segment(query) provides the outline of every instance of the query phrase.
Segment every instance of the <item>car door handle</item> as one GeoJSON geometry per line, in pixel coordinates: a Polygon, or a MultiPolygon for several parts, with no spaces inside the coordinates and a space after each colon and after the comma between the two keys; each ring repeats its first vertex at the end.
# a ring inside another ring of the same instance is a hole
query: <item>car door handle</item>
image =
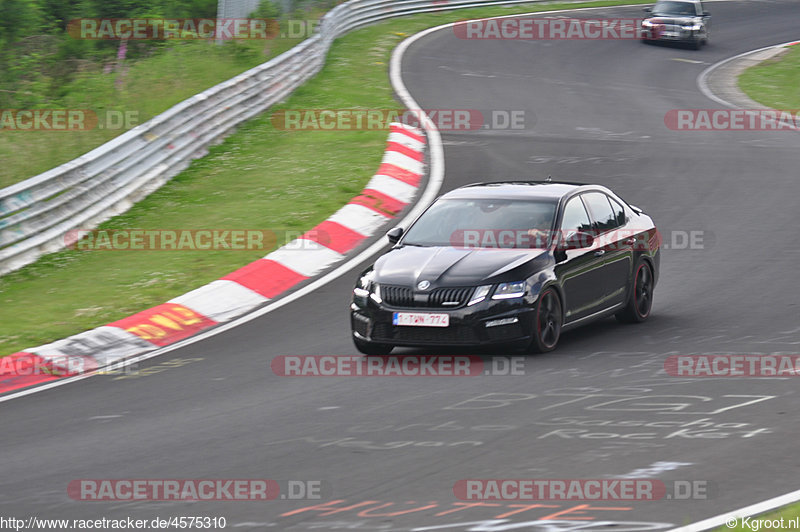
{"type": "Polygon", "coordinates": [[[605,250],[601,249],[600,250],[596,250],[594,253],[594,255],[600,257],[598,256],[602,256],[605,254],[605,250]]]}
{"type": "Polygon", "coordinates": [[[625,246],[626,245],[633,245],[636,241],[636,239],[634,238],[630,238],[624,241],[625,246]]]}

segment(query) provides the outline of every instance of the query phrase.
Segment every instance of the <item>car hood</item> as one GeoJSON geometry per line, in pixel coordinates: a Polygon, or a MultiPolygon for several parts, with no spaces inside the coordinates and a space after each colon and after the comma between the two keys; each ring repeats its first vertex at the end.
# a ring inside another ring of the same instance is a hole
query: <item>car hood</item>
{"type": "Polygon", "coordinates": [[[547,251],[540,249],[469,249],[449,247],[426,247],[404,246],[393,249],[379,259],[374,265],[375,281],[381,284],[416,287],[419,282],[426,281],[431,282],[431,288],[446,286],[470,286],[525,279],[541,268],[547,261],[547,251]]]}
{"type": "Polygon", "coordinates": [[[680,25],[686,25],[695,23],[697,16],[682,16],[660,15],[655,15],[646,19],[652,23],[657,24],[680,25]]]}

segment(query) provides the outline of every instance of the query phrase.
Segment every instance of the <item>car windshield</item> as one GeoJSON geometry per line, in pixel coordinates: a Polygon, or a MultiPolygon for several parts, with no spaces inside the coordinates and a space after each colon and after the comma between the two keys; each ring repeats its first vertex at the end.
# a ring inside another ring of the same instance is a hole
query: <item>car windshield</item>
{"type": "Polygon", "coordinates": [[[554,223],[556,201],[534,200],[483,199],[440,199],[426,211],[408,231],[401,243],[405,245],[461,247],[474,248],[547,248],[554,223]]]}
{"type": "Polygon", "coordinates": [[[660,1],[655,4],[652,13],[658,15],[683,16],[696,16],[696,11],[695,6],[692,2],[674,1],[660,1]]]}

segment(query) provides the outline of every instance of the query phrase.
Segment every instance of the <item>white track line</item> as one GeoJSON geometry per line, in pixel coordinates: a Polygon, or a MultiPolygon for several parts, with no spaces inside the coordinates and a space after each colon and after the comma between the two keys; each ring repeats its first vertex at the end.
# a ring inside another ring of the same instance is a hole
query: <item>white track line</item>
{"type": "Polygon", "coordinates": [[[670,530],[669,532],[700,532],[721,526],[725,526],[728,521],[732,522],[740,518],[749,516],[758,515],[795,502],[800,501],[800,489],[793,492],[723,514],[692,524],[670,530]]]}
{"type": "MultiPolygon", "coordinates": [[[[421,197],[412,209],[396,226],[406,225],[417,217],[438,194],[444,179],[444,155],[440,133],[430,118],[413,98],[402,80],[401,65],[405,53],[411,44],[432,33],[452,27],[461,22],[453,22],[427,29],[410,37],[399,44],[392,54],[390,65],[390,80],[396,94],[406,108],[415,110],[420,123],[427,132],[430,149],[430,173],[426,187],[421,197]]],[[[285,297],[229,322],[222,324],[176,343],[111,364],[99,369],[104,371],[122,368],[169,352],[192,344],[229,330],[280,308],[306,295],[340,277],[385,247],[387,243],[382,239],[378,239],[374,244],[332,271],[293,293],[285,297]]],[[[60,379],[46,384],[36,386],[0,397],[0,403],[47,390],[94,376],[95,372],[88,373],[60,379]]],[[[484,20],[522,17],[526,16],[579,11],[591,11],[612,8],[639,7],[640,3],[631,5],[605,6],[590,8],[577,8],[534,12],[488,17],[484,20]]],[[[360,207],[370,211],[369,215],[382,216],[374,211],[358,205],[348,204],[327,220],[337,221],[337,215],[348,214],[346,222],[350,222],[349,215],[352,207],[360,207]]],[[[374,223],[385,223],[382,219],[375,219],[374,223]]],[[[415,163],[422,164],[407,157],[402,157],[415,163]]],[[[709,1],[727,1],[725,0],[705,0],[709,1]]],[[[407,128],[414,131],[418,128],[407,128]]]]}
{"type": "MultiPolygon", "coordinates": [[[[274,311],[310,293],[349,272],[356,266],[379,252],[387,245],[385,240],[381,238],[366,249],[332,271],[291,294],[242,317],[163,348],[127,359],[121,362],[103,368],[104,371],[114,370],[152,358],[206,339],[236,327],[274,311]]],[[[438,194],[444,179],[444,156],[441,137],[434,124],[424,112],[420,118],[428,134],[428,144],[430,148],[430,173],[426,187],[420,199],[406,216],[395,225],[406,226],[418,216],[438,194]]],[[[401,77],[401,66],[403,55],[410,45],[441,27],[428,29],[405,40],[393,52],[390,68],[390,79],[396,93],[407,108],[416,109],[420,108],[407,89],[401,77]]],[[[93,372],[62,379],[0,397],[0,402],[8,401],[88,378],[94,375],[93,372]]]]}
{"type": "Polygon", "coordinates": [[[704,70],[699,76],[697,80],[698,86],[702,93],[710,99],[720,104],[730,108],[739,109],[736,105],[717,96],[711,91],[708,85],[708,78],[713,71],[722,66],[730,62],[743,57],[771,49],[785,47],[797,43],[797,41],[790,41],[783,43],[769,46],[753,50],[736,55],[715,63],[704,70]]]}
{"type": "MultiPolygon", "coordinates": [[[[714,101],[729,108],[742,110],[749,115],[759,115],[759,111],[748,109],[744,109],[716,95],[711,90],[708,84],[708,79],[712,72],[718,68],[728,63],[743,57],[771,49],[784,48],[792,45],[796,45],[798,41],[790,41],[784,43],[773,45],[742,53],[731,57],[716,63],[705,69],[699,76],[697,80],[698,87],[705,96],[714,101]]],[[[800,132],[800,128],[795,127],[792,123],[788,129],[800,132]]],[[[786,123],[785,121],[778,119],[782,123],[786,123]]]]}
{"type": "MultiPolygon", "coordinates": [[[[800,501],[800,489],[768,500],[722,514],[685,526],[673,529],[668,532],[700,532],[723,526],[728,522],[738,518],[762,514],[789,504],[800,501]]],[[[785,43],[769,46],[739,54],[716,63],[705,69],[699,76],[697,81],[699,89],[708,98],[720,104],[730,108],[738,109],[739,107],[715,95],[708,86],[708,77],[715,70],[721,66],[742,57],[770,49],[788,46],[798,41],[791,41],[785,43]]]]}

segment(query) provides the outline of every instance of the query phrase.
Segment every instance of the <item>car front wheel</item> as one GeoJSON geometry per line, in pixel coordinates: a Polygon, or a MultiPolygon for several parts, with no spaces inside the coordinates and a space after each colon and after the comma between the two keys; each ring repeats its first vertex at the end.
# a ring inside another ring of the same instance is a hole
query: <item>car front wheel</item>
{"type": "Polygon", "coordinates": [[[543,291],[537,301],[534,324],[533,339],[531,347],[533,351],[541,353],[552,351],[556,346],[560,337],[562,321],[562,308],[559,297],[551,287],[543,291]]]}

